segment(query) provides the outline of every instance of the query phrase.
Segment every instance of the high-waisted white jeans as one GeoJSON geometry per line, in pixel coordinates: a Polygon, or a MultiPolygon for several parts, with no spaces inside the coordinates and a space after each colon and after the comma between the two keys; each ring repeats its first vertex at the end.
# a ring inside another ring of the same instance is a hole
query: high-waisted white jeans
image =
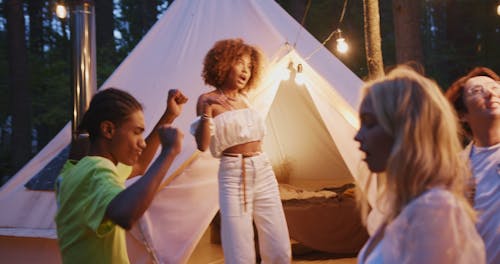
{"type": "Polygon", "coordinates": [[[226,264],[252,264],[256,262],[253,226],[252,221],[254,221],[258,232],[259,246],[262,263],[277,264],[290,264],[291,258],[290,239],[281,201],[279,195],[278,184],[267,155],[261,154],[257,156],[244,158],[243,162],[241,156],[235,157],[222,156],[219,169],[219,193],[221,216],[221,233],[223,250],[226,264]],[[245,167],[245,185],[242,181],[242,167],[243,163],[245,167]],[[243,193],[243,185],[247,189],[243,193]],[[242,197],[246,196],[246,204],[242,197]]]}

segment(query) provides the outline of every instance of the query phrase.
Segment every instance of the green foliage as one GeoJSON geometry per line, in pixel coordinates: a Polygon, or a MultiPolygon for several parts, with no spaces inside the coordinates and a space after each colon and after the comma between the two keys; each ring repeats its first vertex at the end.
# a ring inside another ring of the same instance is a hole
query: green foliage
{"type": "Polygon", "coordinates": [[[40,126],[45,125],[45,126],[61,128],[70,118],[71,98],[70,71],[68,67],[68,62],[63,60],[54,60],[51,64],[45,65],[40,65],[35,61],[34,66],[39,66],[36,71],[32,83],[34,119],[34,126],[40,126]]]}
{"type": "MultiPolygon", "coordinates": [[[[500,50],[497,45],[500,41],[500,17],[494,13],[497,0],[457,0],[453,1],[425,0],[422,27],[426,74],[445,88],[461,74],[478,65],[484,65],[498,72],[500,68],[500,50]]],[[[71,46],[68,36],[69,27],[66,22],[55,19],[51,6],[52,1],[45,1],[42,7],[43,29],[42,39],[44,48],[39,54],[32,51],[29,56],[29,77],[33,103],[33,123],[39,134],[38,151],[71,119],[71,60],[71,46]]],[[[365,55],[363,5],[362,1],[349,1],[342,23],[339,23],[344,0],[310,0],[311,4],[304,26],[319,42],[323,42],[332,31],[340,27],[350,46],[349,52],[344,55],[336,53],[334,38],[326,43],[326,47],[349,68],[362,79],[368,74],[365,55]]],[[[174,1],[160,0],[121,0],[115,2],[115,30],[121,33],[121,38],[115,38],[116,47],[97,47],[97,75],[98,87],[104,82],[152,26],[158,17],[174,1]]],[[[8,115],[10,92],[8,84],[8,67],[6,23],[3,5],[4,1],[0,0],[0,95],[0,124],[4,123],[8,115]]],[[[379,1],[383,56],[385,67],[392,67],[395,63],[395,41],[392,13],[392,1],[379,1]]],[[[304,12],[307,1],[293,0],[276,0],[289,13],[295,13],[297,21],[301,22],[303,14],[297,14],[301,4],[304,12]]],[[[3,176],[13,174],[7,162],[9,155],[5,142],[0,141],[0,183],[3,176]]],[[[30,1],[25,1],[25,5],[29,5],[30,1]]]]}
{"type": "Polygon", "coordinates": [[[495,13],[498,2],[494,0],[477,1],[473,0],[458,0],[451,4],[436,0],[427,0],[425,9],[426,15],[424,22],[424,51],[426,59],[425,63],[426,73],[437,81],[444,90],[457,78],[476,66],[485,66],[499,72],[500,68],[500,50],[497,45],[500,41],[500,17],[495,13]]]}
{"type": "MultiPolygon", "coordinates": [[[[44,43],[45,49],[43,53],[31,52],[29,57],[30,69],[30,85],[32,94],[33,106],[33,123],[34,127],[38,132],[38,150],[44,147],[53,137],[71,118],[71,64],[70,41],[62,31],[68,26],[55,19],[57,27],[54,26],[46,28],[44,39],[44,43]]],[[[49,10],[46,10],[45,18],[54,19],[49,10]]]]}
{"type": "Polygon", "coordinates": [[[117,18],[118,22],[117,29],[122,33],[122,38],[119,42],[119,46],[122,51],[131,51],[137,44],[157,20],[158,10],[158,0],[145,0],[141,1],[129,0],[121,0],[118,5],[121,12],[121,16],[117,18]]]}
{"type": "Polygon", "coordinates": [[[96,57],[97,69],[96,73],[97,77],[97,87],[100,87],[114,71],[122,60],[124,59],[127,53],[125,52],[117,53],[114,47],[100,47],[97,51],[96,57]]]}

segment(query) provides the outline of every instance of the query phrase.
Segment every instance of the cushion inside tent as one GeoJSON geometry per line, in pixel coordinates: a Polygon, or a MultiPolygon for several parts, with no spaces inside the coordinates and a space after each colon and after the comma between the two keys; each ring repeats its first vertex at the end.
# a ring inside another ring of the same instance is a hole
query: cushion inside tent
{"type": "MultiPolygon", "coordinates": [[[[308,248],[331,253],[354,254],[359,251],[368,238],[368,234],[362,223],[354,194],[355,181],[341,156],[337,147],[326,128],[323,120],[305,85],[300,85],[290,79],[280,83],[276,96],[272,104],[266,120],[268,132],[265,143],[266,152],[270,153],[271,159],[276,176],[280,184],[280,191],[291,238],[295,241],[308,248]]],[[[299,253],[298,247],[294,247],[295,254],[299,253]]]]}

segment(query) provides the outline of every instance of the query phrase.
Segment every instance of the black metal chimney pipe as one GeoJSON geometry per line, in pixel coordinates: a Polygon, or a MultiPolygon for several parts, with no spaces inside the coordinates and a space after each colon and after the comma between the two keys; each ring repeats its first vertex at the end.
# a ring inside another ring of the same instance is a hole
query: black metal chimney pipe
{"type": "Polygon", "coordinates": [[[95,6],[93,0],[69,0],[71,33],[71,37],[73,49],[72,60],[72,75],[71,79],[72,85],[72,142],[70,158],[77,159],[86,154],[88,147],[87,134],[82,134],[77,130],[88,107],[91,99],[97,90],[96,69],[96,51],[95,28],[95,6]]]}

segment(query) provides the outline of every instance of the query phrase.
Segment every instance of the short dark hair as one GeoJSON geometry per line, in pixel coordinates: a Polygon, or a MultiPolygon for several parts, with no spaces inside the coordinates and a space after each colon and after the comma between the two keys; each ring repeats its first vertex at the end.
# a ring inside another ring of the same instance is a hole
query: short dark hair
{"type": "Polygon", "coordinates": [[[79,127],[79,132],[87,131],[89,133],[90,141],[93,142],[100,134],[100,124],[104,121],[109,121],[118,126],[130,116],[130,115],[139,110],[143,110],[142,106],[130,93],[114,88],[107,88],[107,89],[100,91],[93,96],[88,109],[84,115],[81,123],[79,127]]]}

